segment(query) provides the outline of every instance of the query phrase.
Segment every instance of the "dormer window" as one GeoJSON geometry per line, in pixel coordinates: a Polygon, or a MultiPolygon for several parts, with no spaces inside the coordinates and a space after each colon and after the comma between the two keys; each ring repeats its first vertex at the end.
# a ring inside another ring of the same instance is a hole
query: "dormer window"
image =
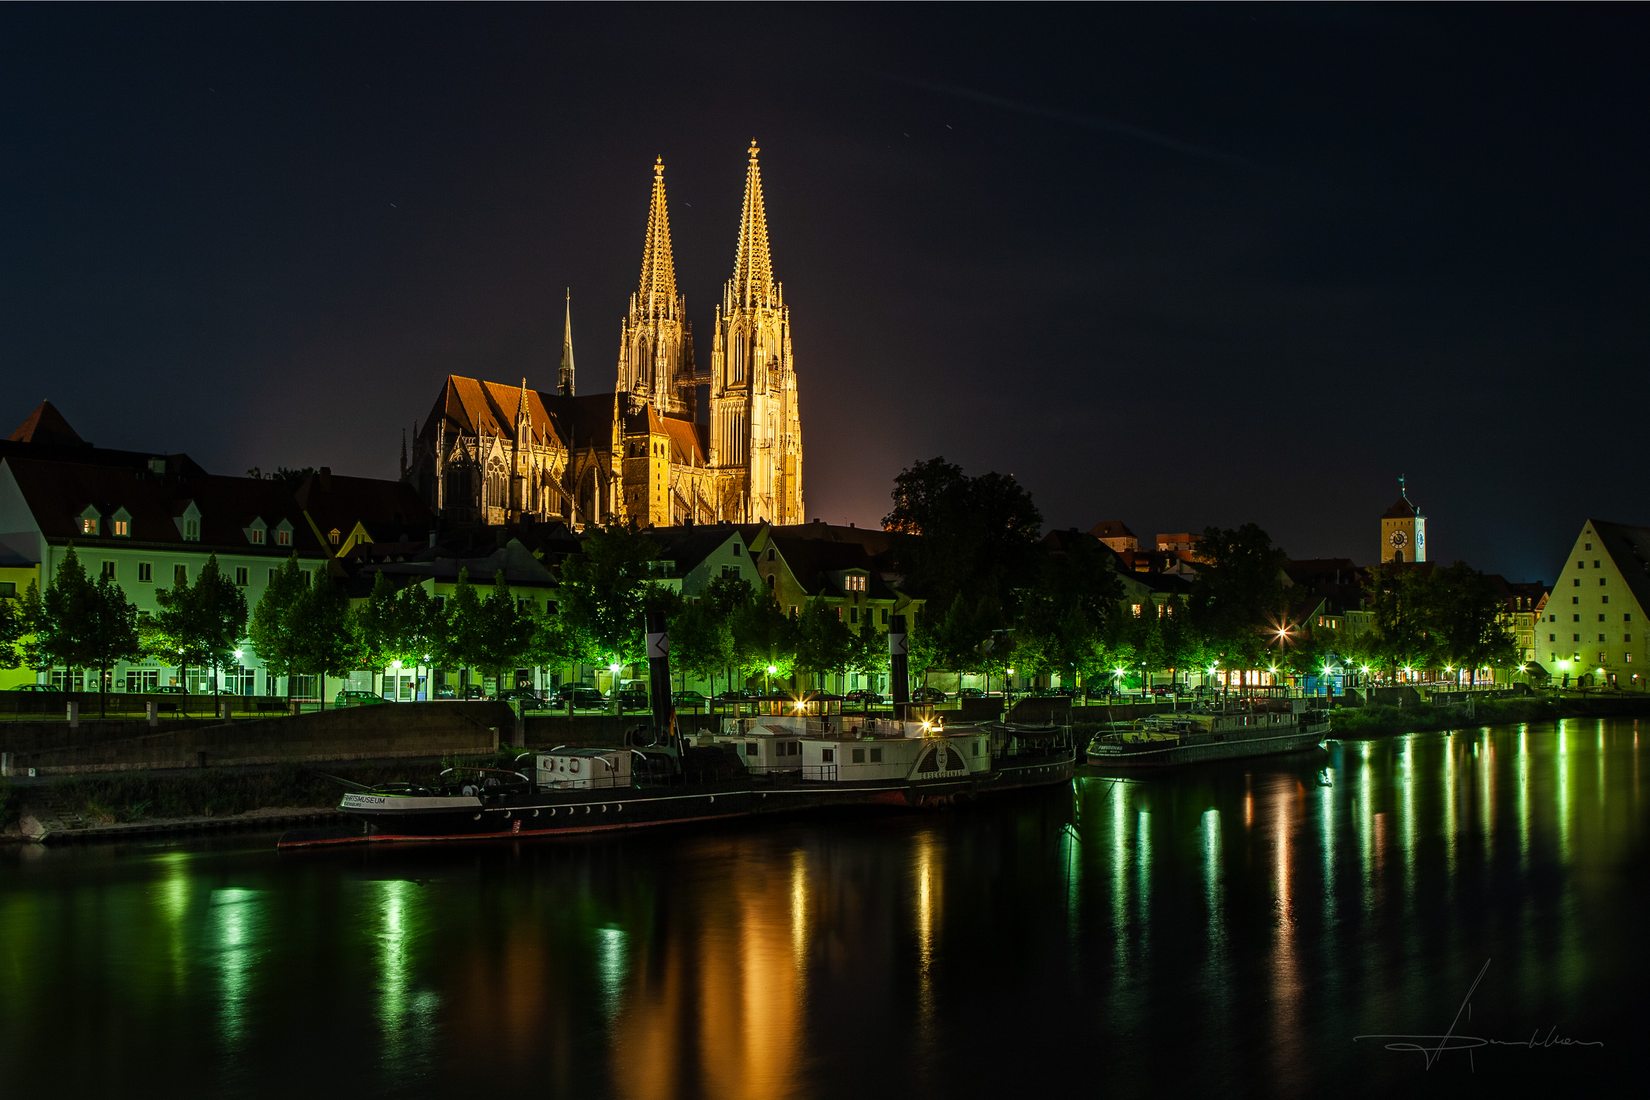
{"type": "Polygon", "coordinates": [[[176,514],[174,522],[179,533],[184,541],[198,542],[200,538],[200,522],[201,514],[194,501],[187,501],[184,505],[176,514]]]}
{"type": "Polygon", "coordinates": [[[290,522],[283,519],[275,529],[275,544],[279,546],[290,546],[292,542],[292,526],[290,522]]]}
{"type": "Polygon", "coordinates": [[[260,545],[264,544],[265,538],[265,533],[263,529],[259,528],[255,528],[249,532],[250,542],[255,545],[260,545]]]}
{"type": "Polygon", "coordinates": [[[111,522],[112,534],[117,537],[130,538],[132,531],[132,522],[130,514],[122,507],[115,514],[111,522]]]}
{"type": "Polygon", "coordinates": [[[328,534],[328,538],[331,545],[336,546],[340,545],[341,539],[341,533],[339,529],[333,527],[328,534]]]}
{"type": "Polygon", "coordinates": [[[267,524],[261,518],[255,517],[247,527],[243,529],[248,540],[252,545],[263,546],[266,542],[267,524]]]}
{"type": "Polygon", "coordinates": [[[84,535],[97,535],[99,532],[99,519],[95,516],[82,516],[80,522],[80,533],[84,535]]]}

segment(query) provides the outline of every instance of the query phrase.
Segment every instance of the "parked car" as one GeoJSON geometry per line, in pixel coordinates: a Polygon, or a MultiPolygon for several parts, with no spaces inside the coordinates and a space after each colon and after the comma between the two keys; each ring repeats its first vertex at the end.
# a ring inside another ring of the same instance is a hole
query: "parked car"
{"type": "Polygon", "coordinates": [[[919,686],[912,689],[911,698],[912,702],[931,704],[944,702],[948,697],[942,690],[927,686],[919,686]]]}
{"type": "Polygon", "coordinates": [[[703,693],[690,689],[686,689],[672,693],[672,704],[679,709],[703,709],[709,702],[703,693]]]}
{"type": "Polygon", "coordinates": [[[548,709],[550,705],[549,701],[532,688],[511,688],[499,692],[497,696],[498,701],[513,703],[519,702],[523,711],[548,709]]]}
{"type": "Polygon", "coordinates": [[[163,685],[155,688],[153,693],[162,694],[186,694],[185,690],[182,686],[176,685],[163,685]]]}
{"type": "Polygon", "coordinates": [[[564,685],[559,689],[557,698],[560,706],[567,706],[571,704],[574,709],[606,709],[607,699],[601,692],[592,687],[583,685],[564,685]]]}
{"type": "Polygon", "coordinates": [[[983,698],[986,694],[983,689],[975,687],[966,687],[958,689],[957,696],[959,699],[968,698],[983,698]]]}
{"type": "Polygon", "coordinates": [[[632,687],[621,687],[613,696],[620,710],[636,711],[648,709],[650,704],[647,692],[643,689],[632,687]]]}
{"type": "Polygon", "coordinates": [[[1108,700],[1122,696],[1122,691],[1112,683],[1091,684],[1085,690],[1085,697],[1090,700],[1108,700]]]}
{"type": "Polygon", "coordinates": [[[345,689],[338,692],[334,701],[337,707],[364,705],[381,704],[389,702],[384,696],[370,691],[345,689]]]}
{"type": "Polygon", "coordinates": [[[849,692],[842,697],[845,705],[865,707],[880,705],[886,702],[883,696],[874,691],[863,689],[849,692]]]}
{"type": "Polygon", "coordinates": [[[23,684],[15,686],[9,690],[21,692],[47,692],[52,690],[51,686],[35,683],[37,684],[23,684]]]}
{"type": "Polygon", "coordinates": [[[717,693],[712,700],[715,705],[724,706],[745,703],[761,697],[758,693],[743,689],[733,688],[717,693]]]}
{"type": "Polygon", "coordinates": [[[465,699],[470,700],[485,700],[486,696],[482,686],[475,684],[471,684],[464,688],[462,692],[454,685],[443,685],[435,690],[434,698],[441,700],[465,699]]]}

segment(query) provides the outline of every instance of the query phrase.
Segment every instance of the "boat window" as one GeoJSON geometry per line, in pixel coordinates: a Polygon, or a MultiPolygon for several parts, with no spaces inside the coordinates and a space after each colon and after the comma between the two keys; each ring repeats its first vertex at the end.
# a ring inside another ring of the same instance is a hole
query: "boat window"
{"type": "Polygon", "coordinates": [[[865,754],[864,749],[855,747],[852,751],[852,759],[854,763],[861,764],[865,762],[865,754]]]}
{"type": "Polygon", "coordinates": [[[834,749],[830,748],[826,748],[822,750],[822,763],[834,763],[834,749]]]}
{"type": "Polygon", "coordinates": [[[569,771],[575,773],[579,772],[579,761],[575,759],[570,762],[569,771]]]}
{"type": "Polygon", "coordinates": [[[879,747],[875,747],[870,750],[870,758],[872,763],[880,763],[882,759],[882,749],[879,747]]]}
{"type": "Polygon", "coordinates": [[[748,742],[745,747],[747,756],[757,756],[759,753],[758,744],[755,742],[748,742]]]}

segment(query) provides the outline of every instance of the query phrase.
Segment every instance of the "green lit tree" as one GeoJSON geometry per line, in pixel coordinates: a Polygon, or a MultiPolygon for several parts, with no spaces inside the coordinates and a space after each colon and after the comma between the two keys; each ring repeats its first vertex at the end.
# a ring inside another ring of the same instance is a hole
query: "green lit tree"
{"type": "Polygon", "coordinates": [[[230,660],[247,622],[247,606],[244,593],[222,573],[215,556],[211,554],[192,584],[187,579],[171,588],[157,590],[156,599],[160,609],[153,619],[156,644],[169,661],[176,660],[187,683],[186,668],[206,666],[211,669],[214,696],[218,691],[218,670],[230,660]]]}
{"type": "Polygon", "coordinates": [[[138,659],[142,652],[138,628],[138,611],[111,576],[103,575],[93,587],[92,619],[87,656],[88,663],[98,671],[100,714],[106,714],[107,696],[111,671],[118,662],[138,659]]]}
{"type": "Polygon", "coordinates": [[[302,608],[310,588],[308,578],[294,554],[272,572],[269,583],[251,615],[249,634],[257,651],[267,668],[286,678],[287,698],[291,697],[293,676],[299,672],[307,641],[302,632],[302,608]]]}
{"type": "Polygon", "coordinates": [[[99,616],[96,586],[89,580],[71,544],[54,576],[41,596],[35,624],[35,631],[40,661],[46,666],[63,665],[71,690],[77,690],[80,683],[76,673],[93,665],[99,616]]]}
{"type": "MultiPolygon", "coordinates": [[[[794,629],[794,668],[803,673],[811,680],[822,680],[829,673],[844,670],[853,655],[855,634],[842,619],[835,608],[817,598],[810,599],[797,618],[794,629]]],[[[801,686],[810,687],[817,686],[810,682],[801,686]]]]}

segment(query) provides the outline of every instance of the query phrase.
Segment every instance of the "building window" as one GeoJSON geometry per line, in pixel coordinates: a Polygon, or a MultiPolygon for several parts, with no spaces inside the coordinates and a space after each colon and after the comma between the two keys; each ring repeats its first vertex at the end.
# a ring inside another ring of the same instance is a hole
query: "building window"
{"type": "Polygon", "coordinates": [[[1598,622],[1605,622],[1605,613],[1599,613],[1598,618],[1598,622]]]}
{"type": "MultiPolygon", "coordinates": [[[[1598,636],[1598,641],[1603,644],[1606,640],[1605,634],[1601,633],[1598,636]]],[[[1601,664],[1604,660],[1604,656],[1601,652],[1600,659],[1601,664]]]]}
{"type": "Polygon", "coordinates": [[[1585,569],[1586,565],[1585,561],[1577,561],[1577,569],[1585,569]]]}
{"type": "Polygon", "coordinates": [[[1556,641],[1556,636],[1550,632],[1549,637],[1549,642],[1552,643],[1556,641]]]}
{"type": "Polygon", "coordinates": [[[769,547],[766,552],[766,560],[770,562],[774,560],[775,554],[774,548],[769,547]]]}
{"type": "Polygon", "coordinates": [[[130,520],[118,518],[113,521],[113,532],[116,536],[123,537],[129,537],[131,532],[130,529],[130,520]]]}
{"type": "Polygon", "coordinates": [[[96,517],[82,517],[80,523],[80,532],[84,535],[96,535],[98,532],[98,521],[96,517]]]}
{"type": "Polygon", "coordinates": [[[1601,576],[1599,579],[1599,586],[1605,586],[1607,582],[1607,578],[1601,576]]]}
{"type": "Polygon", "coordinates": [[[341,533],[339,529],[335,528],[330,530],[328,538],[331,545],[336,546],[340,545],[341,539],[341,533]]]}
{"type": "MultiPolygon", "coordinates": [[[[1579,643],[1579,634],[1573,634],[1573,642],[1579,643]]],[[[1579,659],[1579,656],[1577,655],[1576,659],[1579,659]]]]}
{"type": "Polygon", "coordinates": [[[741,546],[737,543],[732,546],[732,556],[741,556],[741,546]]]}
{"type": "Polygon", "coordinates": [[[1572,618],[1573,618],[1573,622],[1580,622],[1579,614],[1574,614],[1572,618]]]}
{"type": "Polygon", "coordinates": [[[1572,605],[1579,605],[1579,596],[1572,596],[1572,605]]]}
{"type": "Polygon", "coordinates": [[[889,612],[887,608],[883,608],[881,611],[881,621],[882,625],[887,625],[889,620],[888,618],[889,612]]]}
{"type": "Polygon", "coordinates": [[[248,585],[248,567],[236,567],[235,572],[235,582],[237,586],[244,587],[248,585]]]}
{"type": "Polygon", "coordinates": [[[174,586],[185,586],[188,582],[187,567],[183,564],[179,564],[174,567],[174,586]]]}
{"type": "Polygon", "coordinates": [[[265,534],[264,530],[260,528],[253,528],[250,532],[250,542],[255,545],[263,545],[265,540],[264,538],[265,534]]]}
{"type": "Polygon", "coordinates": [[[186,541],[199,541],[200,536],[199,519],[191,518],[185,520],[184,537],[186,541]]]}
{"type": "Polygon", "coordinates": [[[1607,594],[1601,597],[1601,603],[1608,604],[1609,598],[1607,594]]]}
{"type": "Polygon", "coordinates": [[[1630,611],[1624,614],[1623,619],[1624,622],[1631,622],[1632,620],[1630,611]]]}
{"type": "Polygon", "coordinates": [[[138,581],[141,583],[148,583],[152,582],[152,564],[148,562],[140,562],[138,565],[138,581]]]}
{"type": "Polygon", "coordinates": [[[1142,611],[1142,604],[1136,603],[1131,605],[1131,612],[1133,617],[1137,618],[1141,617],[1142,611]]]}
{"type": "Polygon", "coordinates": [[[1590,542],[1584,543],[1584,549],[1589,552],[1592,548],[1592,547],[1590,542]]]}
{"type": "Polygon", "coordinates": [[[267,572],[266,585],[273,585],[275,576],[277,571],[275,568],[270,568],[267,572]]]}
{"type": "Polygon", "coordinates": [[[116,562],[111,560],[104,560],[101,565],[101,576],[113,580],[116,576],[116,562]]]}
{"type": "Polygon", "coordinates": [[[276,533],[276,539],[277,545],[284,546],[290,545],[291,541],[291,531],[284,529],[278,529],[276,533]]]}
{"type": "Polygon", "coordinates": [[[850,608],[850,616],[849,620],[851,624],[858,624],[859,620],[857,606],[850,608]]]}
{"type": "Polygon", "coordinates": [[[1600,561],[1595,559],[1592,563],[1593,568],[1596,569],[1600,568],[1600,561]]]}
{"type": "Polygon", "coordinates": [[[1579,587],[1581,583],[1580,578],[1573,578],[1573,587],[1579,587]]]}

